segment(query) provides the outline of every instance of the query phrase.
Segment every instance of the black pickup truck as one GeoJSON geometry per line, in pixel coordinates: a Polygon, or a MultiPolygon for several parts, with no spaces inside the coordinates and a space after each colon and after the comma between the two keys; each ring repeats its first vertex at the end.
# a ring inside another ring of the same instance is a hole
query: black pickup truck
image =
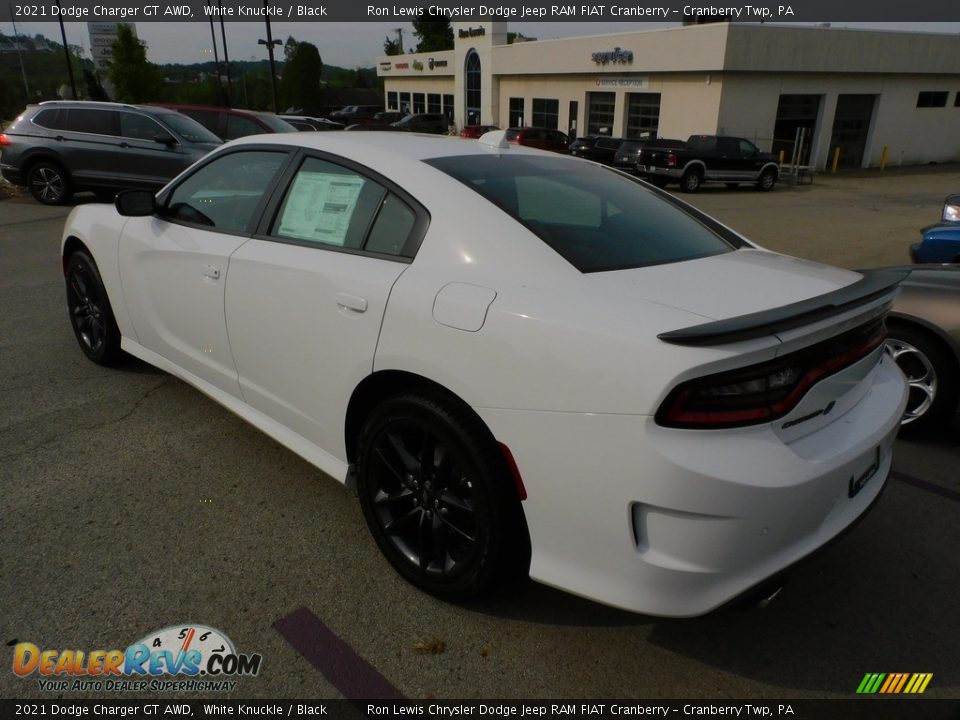
{"type": "Polygon", "coordinates": [[[750,141],[742,138],[723,136],[695,135],[690,137],[683,148],[663,147],[651,142],[642,148],[637,159],[637,175],[660,187],[676,181],[684,192],[696,192],[704,181],[721,181],[733,188],[741,183],[753,183],[760,191],[769,191],[774,187],[779,175],[779,166],[775,155],[762,152],[750,141]]]}

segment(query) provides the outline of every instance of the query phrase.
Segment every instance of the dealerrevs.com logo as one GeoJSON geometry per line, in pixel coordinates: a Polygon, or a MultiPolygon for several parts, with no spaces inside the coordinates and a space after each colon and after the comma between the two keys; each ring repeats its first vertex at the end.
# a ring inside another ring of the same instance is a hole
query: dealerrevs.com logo
{"type": "Polygon", "coordinates": [[[38,675],[39,690],[46,692],[81,691],[130,692],[207,692],[232,691],[237,685],[240,677],[257,676],[262,663],[262,655],[237,653],[231,640],[223,633],[213,628],[196,624],[171,626],[152,633],[122,650],[116,649],[109,650],[43,649],[30,642],[17,643],[14,648],[13,673],[22,678],[38,675]]]}

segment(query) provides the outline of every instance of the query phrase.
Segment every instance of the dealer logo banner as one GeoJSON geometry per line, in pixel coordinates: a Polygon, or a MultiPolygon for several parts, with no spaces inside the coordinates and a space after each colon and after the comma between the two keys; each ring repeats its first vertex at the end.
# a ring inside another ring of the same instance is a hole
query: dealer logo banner
{"type": "Polygon", "coordinates": [[[188,623],[169,627],[150,633],[123,649],[85,651],[76,649],[43,649],[29,641],[14,645],[13,672],[22,679],[37,674],[40,691],[44,692],[89,691],[123,692],[221,692],[235,690],[239,677],[258,675],[262,662],[261,654],[238,654],[232,641],[221,631],[204,625],[188,623]]]}

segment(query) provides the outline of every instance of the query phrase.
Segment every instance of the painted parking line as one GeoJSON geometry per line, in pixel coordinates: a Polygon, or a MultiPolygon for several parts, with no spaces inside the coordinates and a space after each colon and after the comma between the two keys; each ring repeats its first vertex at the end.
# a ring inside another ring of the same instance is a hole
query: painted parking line
{"type": "Polygon", "coordinates": [[[369,699],[403,700],[407,697],[367,661],[353,650],[351,646],[338,636],[305,606],[274,622],[272,626],[303,656],[348,700],[369,699]]]}
{"type": "Polygon", "coordinates": [[[941,486],[937,484],[895,471],[890,473],[890,477],[920,489],[960,503],[960,492],[941,486]]]}

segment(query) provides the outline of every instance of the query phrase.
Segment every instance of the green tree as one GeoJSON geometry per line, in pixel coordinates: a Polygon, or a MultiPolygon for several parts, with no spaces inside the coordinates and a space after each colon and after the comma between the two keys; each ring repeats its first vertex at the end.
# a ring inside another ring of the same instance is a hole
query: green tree
{"type": "Polygon", "coordinates": [[[157,99],[160,93],[163,81],[159,69],[147,60],[146,43],[134,36],[132,31],[127,25],[118,25],[118,40],[112,44],[113,56],[111,63],[110,75],[117,101],[135,103],[147,102],[157,99]]]}
{"type": "Polygon", "coordinates": [[[290,36],[285,47],[285,60],[280,85],[281,104],[285,107],[298,107],[308,114],[318,114],[322,107],[321,89],[320,82],[323,64],[317,47],[310,42],[299,42],[290,36]]]}
{"type": "Polygon", "coordinates": [[[413,21],[414,33],[419,40],[416,50],[418,52],[433,52],[454,49],[454,39],[451,21],[447,20],[425,20],[413,21]]]}
{"type": "Polygon", "coordinates": [[[83,67],[83,75],[87,97],[92,100],[101,101],[109,101],[108,95],[93,72],[89,68],[83,67]]]}
{"type": "Polygon", "coordinates": [[[399,39],[392,39],[386,35],[383,46],[384,54],[390,56],[394,56],[403,54],[399,39]]]}

